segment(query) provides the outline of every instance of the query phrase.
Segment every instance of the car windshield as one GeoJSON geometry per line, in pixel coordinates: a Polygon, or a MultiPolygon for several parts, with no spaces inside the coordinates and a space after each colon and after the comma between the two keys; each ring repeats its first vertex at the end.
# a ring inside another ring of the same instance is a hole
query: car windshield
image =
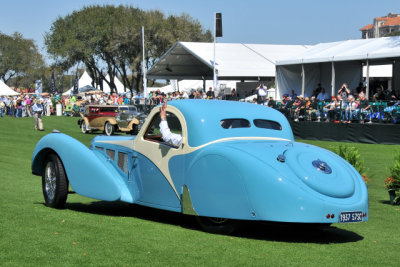
{"type": "Polygon", "coordinates": [[[129,111],[131,113],[135,113],[137,112],[137,108],[134,106],[120,106],[119,108],[120,112],[125,112],[129,111]]]}

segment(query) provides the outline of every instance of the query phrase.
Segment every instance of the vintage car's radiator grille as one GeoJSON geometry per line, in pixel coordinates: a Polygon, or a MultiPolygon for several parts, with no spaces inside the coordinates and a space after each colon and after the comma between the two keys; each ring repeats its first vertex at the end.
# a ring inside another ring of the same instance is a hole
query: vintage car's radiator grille
{"type": "Polygon", "coordinates": [[[117,164],[118,166],[123,172],[127,174],[128,172],[128,156],[127,154],[122,152],[118,152],[118,157],[117,164]]]}
{"type": "Polygon", "coordinates": [[[110,149],[106,149],[106,153],[111,159],[112,160],[114,161],[115,159],[115,151],[110,149]]]}

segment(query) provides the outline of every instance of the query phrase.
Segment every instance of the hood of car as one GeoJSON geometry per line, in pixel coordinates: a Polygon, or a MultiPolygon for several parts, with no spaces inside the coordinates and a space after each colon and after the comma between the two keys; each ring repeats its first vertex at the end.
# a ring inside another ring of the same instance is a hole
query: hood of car
{"type": "MultiPolygon", "coordinates": [[[[290,179],[296,179],[301,181],[302,183],[323,195],[336,198],[344,198],[352,196],[355,191],[355,184],[360,175],[355,170],[350,164],[337,155],[327,150],[313,146],[295,142],[277,141],[266,142],[258,141],[247,142],[236,142],[228,145],[240,150],[249,155],[250,158],[254,157],[265,164],[266,169],[261,171],[268,173],[268,168],[273,168],[278,172],[290,179]]],[[[254,168],[264,168],[254,162],[254,168]]],[[[250,161],[246,161],[248,165],[250,161]]]]}

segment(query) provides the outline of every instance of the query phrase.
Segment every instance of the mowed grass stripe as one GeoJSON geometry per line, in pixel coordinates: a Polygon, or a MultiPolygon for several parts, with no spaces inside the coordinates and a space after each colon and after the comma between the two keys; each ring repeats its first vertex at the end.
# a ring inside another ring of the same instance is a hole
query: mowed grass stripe
{"type": "MultiPolygon", "coordinates": [[[[73,265],[120,266],[146,265],[165,266],[187,265],[236,266],[251,265],[318,266],[322,264],[330,266],[346,265],[365,266],[397,266],[399,256],[397,248],[400,241],[398,226],[400,215],[400,207],[388,205],[388,194],[383,188],[383,180],[389,173],[387,167],[393,163],[393,156],[400,150],[400,146],[352,144],[358,148],[369,169],[370,220],[366,223],[357,224],[335,225],[324,231],[315,231],[283,225],[245,224],[244,229],[232,236],[214,235],[201,231],[192,218],[174,213],[161,211],[123,203],[109,203],[83,197],[76,194],[68,196],[67,209],[57,210],[44,206],[40,178],[31,174],[31,159],[34,147],[41,137],[55,129],[59,130],[79,140],[88,146],[95,134],[82,135],[77,124],[77,118],[51,116],[44,119],[45,132],[33,131],[33,118],[10,118],[0,119],[0,265],[9,266],[69,266],[73,265]]],[[[334,142],[306,141],[308,143],[327,148],[341,144],[334,142]]]]}

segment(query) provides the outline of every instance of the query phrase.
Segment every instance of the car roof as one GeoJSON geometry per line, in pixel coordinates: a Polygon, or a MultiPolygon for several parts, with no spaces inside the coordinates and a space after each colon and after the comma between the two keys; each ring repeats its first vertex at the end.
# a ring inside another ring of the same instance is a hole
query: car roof
{"type": "Polygon", "coordinates": [[[268,107],[250,103],[233,101],[215,100],[202,100],[191,99],[187,100],[181,100],[169,101],[167,104],[178,108],[185,118],[188,132],[188,140],[190,146],[199,146],[218,139],[233,137],[274,137],[287,139],[293,141],[293,133],[289,123],[285,117],[278,111],[268,107]],[[247,119],[251,124],[251,128],[244,128],[224,129],[221,125],[221,120],[225,119],[247,119]],[[254,125],[254,119],[270,120],[278,123],[282,126],[282,130],[278,130],[259,128],[254,125]]]}

